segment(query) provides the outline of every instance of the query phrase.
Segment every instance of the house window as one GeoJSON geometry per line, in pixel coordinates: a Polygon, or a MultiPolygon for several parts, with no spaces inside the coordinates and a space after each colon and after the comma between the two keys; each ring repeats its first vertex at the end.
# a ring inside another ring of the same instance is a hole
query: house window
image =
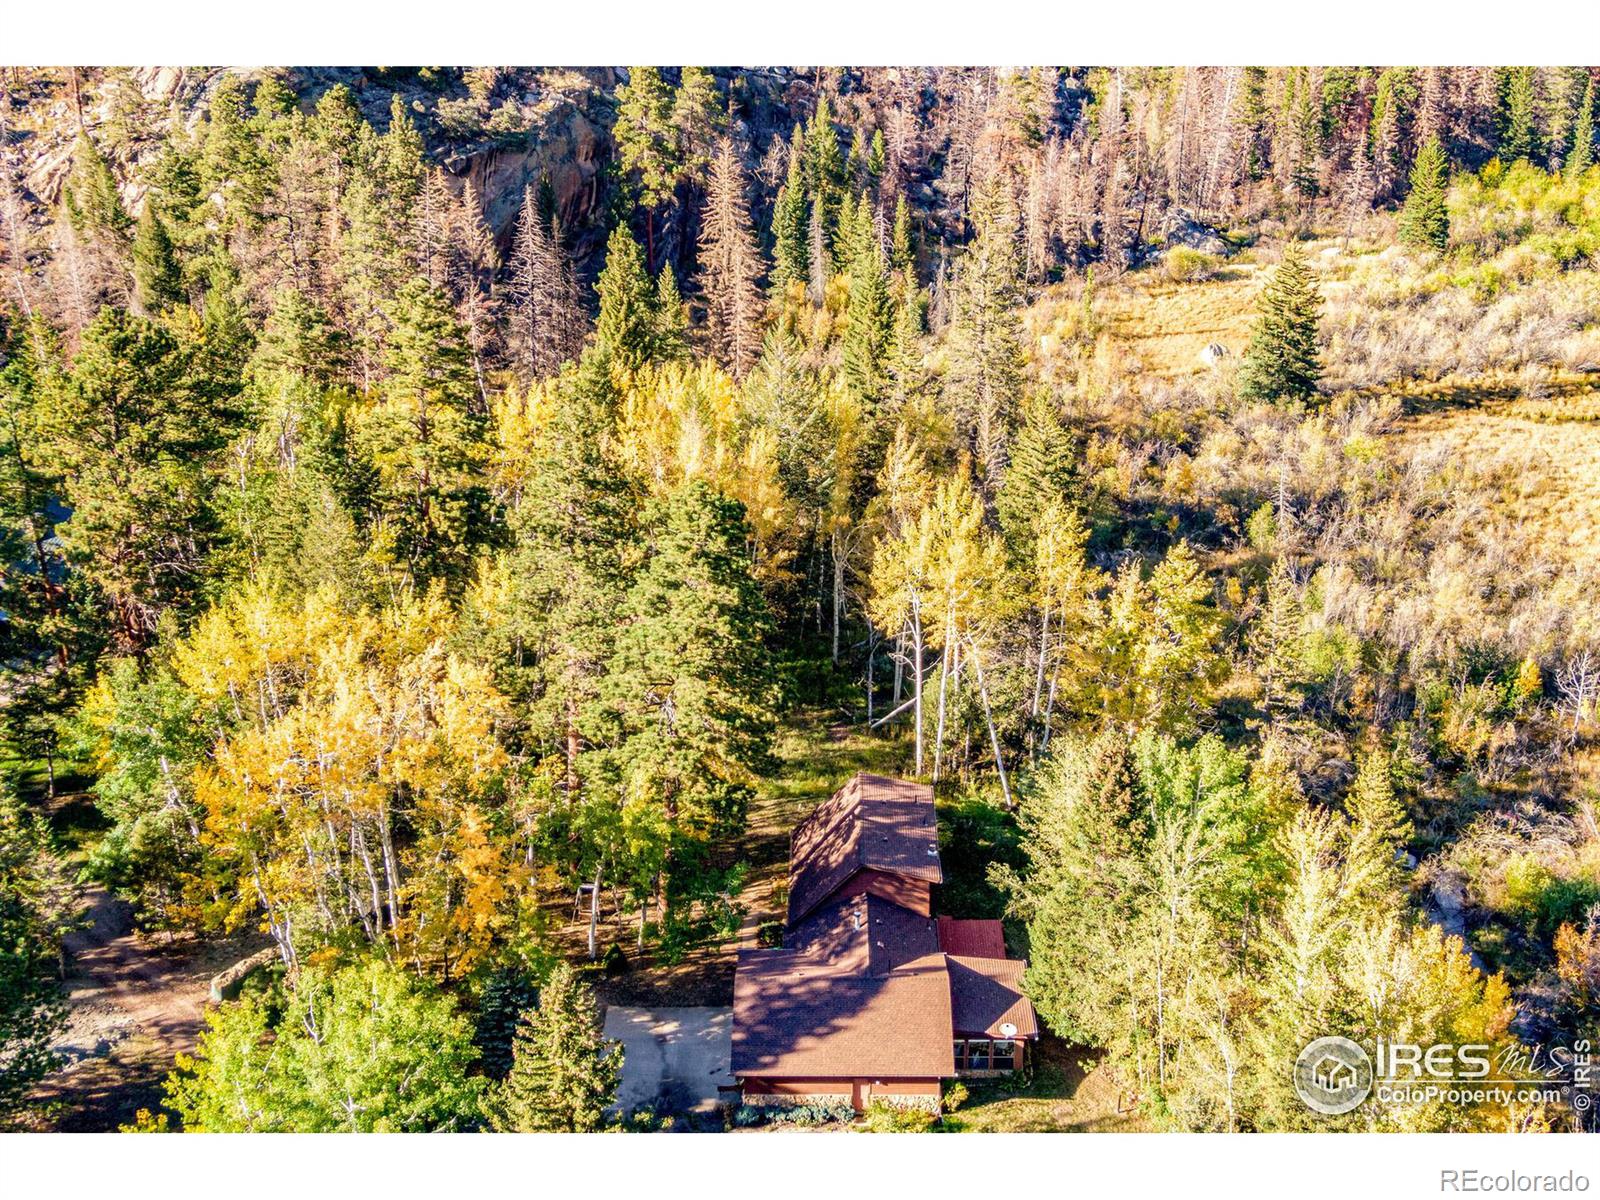
{"type": "Polygon", "coordinates": [[[992,1043],[992,1061],[994,1069],[1009,1069],[1014,1067],[1015,1063],[1016,1045],[1015,1041],[998,1040],[992,1043]]]}
{"type": "Polygon", "coordinates": [[[990,1070],[990,1042],[986,1040],[968,1041],[968,1070],[990,1070]]]}
{"type": "Polygon", "coordinates": [[[966,1043],[963,1041],[954,1041],[954,1057],[955,1067],[958,1072],[966,1069],[966,1043]]]}

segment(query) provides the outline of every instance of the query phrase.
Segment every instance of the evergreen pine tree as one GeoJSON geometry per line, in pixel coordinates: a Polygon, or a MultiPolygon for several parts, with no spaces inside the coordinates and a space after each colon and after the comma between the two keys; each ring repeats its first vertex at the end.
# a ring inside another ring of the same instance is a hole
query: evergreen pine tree
{"type": "Polygon", "coordinates": [[[1000,478],[1023,384],[1022,301],[1021,268],[1016,241],[1017,223],[1008,184],[998,171],[980,183],[969,210],[975,234],[958,261],[950,325],[946,393],[971,445],[986,494],[992,497],[1000,478]]]}
{"type": "Polygon", "coordinates": [[[63,189],[63,198],[68,216],[76,232],[85,237],[101,237],[124,243],[133,223],[122,205],[115,178],[109,165],[94,142],[84,134],[74,146],[72,170],[63,189]]]}
{"type": "Polygon", "coordinates": [[[609,236],[605,264],[596,285],[599,304],[594,343],[597,350],[614,364],[629,370],[636,370],[650,360],[655,351],[657,321],[655,309],[656,291],[646,270],[640,247],[625,224],[618,224],[609,236]]]}
{"type": "Polygon", "coordinates": [[[1293,110],[1289,115],[1290,181],[1301,197],[1314,198],[1318,192],[1318,168],[1321,149],[1323,113],[1313,72],[1296,67],[1300,74],[1293,110]]]}
{"type": "Polygon", "coordinates": [[[1321,371],[1317,337],[1322,302],[1301,250],[1293,242],[1285,248],[1283,258],[1258,299],[1256,319],[1241,364],[1237,385],[1240,398],[1257,401],[1308,400],[1315,395],[1321,371]]]}
{"type": "Polygon", "coordinates": [[[839,201],[846,179],[845,166],[833,120],[831,103],[827,94],[823,93],[818,101],[804,139],[807,185],[815,209],[819,211],[825,235],[832,235],[839,201]]]}
{"type": "Polygon", "coordinates": [[[322,308],[297,289],[285,288],[277,293],[246,373],[253,381],[261,382],[263,376],[280,373],[326,388],[344,376],[348,368],[346,340],[322,308]]]}
{"type": "Polygon", "coordinates": [[[687,311],[672,267],[670,263],[663,265],[657,277],[654,305],[654,333],[651,355],[655,361],[682,361],[689,357],[687,311]]]}
{"type": "Polygon", "coordinates": [[[1396,856],[1412,833],[1412,827],[1403,804],[1395,794],[1389,754],[1380,748],[1360,756],[1356,779],[1345,799],[1345,807],[1350,820],[1350,858],[1361,868],[1373,871],[1378,877],[1393,881],[1397,874],[1396,856]]]}
{"type": "Polygon", "coordinates": [[[1399,181],[1403,170],[1401,134],[1401,105],[1396,83],[1397,71],[1390,69],[1381,73],[1377,82],[1369,130],[1374,196],[1379,201],[1388,201],[1397,194],[1399,181]]]}
{"type": "Polygon", "coordinates": [[[874,190],[883,177],[887,162],[887,152],[885,139],[881,128],[876,128],[873,133],[866,162],[867,185],[874,190]]]}
{"type": "Polygon", "coordinates": [[[1449,220],[1446,202],[1448,186],[1445,156],[1437,137],[1430,137],[1418,153],[1410,174],[1410,188],[1398,224],[1399,239],[1404,243],[1442,251],[1448,244],[1449,220]]]}
{"type": "Polygon", "coordinates": [[[840,274],[853,275],[857,261],[871,265],[877,260],[877,269],[886,269],[886,265],[881,262],[882,248],[878,238],[873,208],[867,193],[863,192],[857,197],[845,196],[840,212],[837,264],[840,274]]]}
{"type": "Polygon", "coordinates": [[[29,1094],[36,1083],[59,1065],[52,1043],[65,1030],[67,1013],[54,975],[61,963],[59,940],[68,927],[73,891],[63,864],[49,847],[44,822],[19,803],[6,780],[0,780],[0,1129],[11,1128],[13,1119],[29,1107],[29,1094]]]}
{"type": "Polygon", "coordinates": [[[579,757],[584,745],[601,742],[606,718],[599,705],[600,688],[614,644],[625,576],[622,554],[631,539],[631,510],[618,466],[605,451],[606,432],[616,423],[608,388],[589,371],[565,372],[557,382],[556,400],[526,470],[526,481],[509,517],[513,540],[510,556],[512,591],[502,614],[514,639],[528,648],[526,680],[514,683],[515,692],[528,694],[530,723],[544,745],[559,746],[566,763],[565,789],[570,801],[581,788],[579,757]]]}
{"type": "Polygon", "coordinates": [[[1032,563],[1039,518],[1053,504],[1070,506],[1076,482],[1076,449],[1072,432],[1062,420],[1058,403],[1043,393],[1031,397],[1022,405],[1022,422],[1009,449],[1008,462],[995,505],[996,515],[1014,561],[1032,563]]]}
{"type": "Polygon", "coordinates": [[[835,219],[837,232],[833,242],[834,249],[833,262],[834,273],[848,275],[852,259],[857,250],[856,198],[854,192],[844,191],[840,198],[835,219]]]}
{"type": "Polygon", "coordinates": [[[789,154],[787,178],[777,195],[772,218],[772,234],[775,263],[772,282],[780,289],[795,283],[806,283],[809,278],[808,219],[804,170],[801,151],[802,132],[797,126],[789,154]]]}
{"type": "Polygon", "coordinates": [[[621,1046],[604,1038],[592,990],[577,979],[568,963],[556,966],[540,990],[539,1007],[527,1011],[515,1035],[512,1067],[490,1106],[493,1128],[503,1132],[590,1132],[601,1127],[606,1109],[614,1102],[621,1071],[621,1046]]]}
{"type": "Polygon", "coordinates": [[[650,554],[630,589],[606,687],[618,708],[625,738],[618,752],[630,795],[658,797],[671,845],[664,898],[668,905],[691,881],[681,874],[696,867],[694,849],[740,825],[750,794],[750,772],[766,761],[773,724],[773,677],[765,642],[770,618],[751,572],[744,506],[714,491],[703,479],[690,478],[653,504],[645,518],[650,554]]]}
{"type": "Polygon", "coordinates": [[[885,398],[888,388],[887,362],[893,331],[895,313],[883,257],[875,243],[868,243],[856,252],[849,278],[849,294],[841,354],[841,371],[858,399],[867,406],[875,405],[885,398]]]}
{"type": "Polygon", "coordinates": [[[1534,160],[1538,151],[1537,102],[1534,69],[1530,67],[1516,67],[1510,69],[1506,84],[1502,128],[1498,149],[1499,156],[1505,161],[1534,160]]]}
{"type": "Polygon", "coordinates": [[[711,163],[721,131],[727,123],[727,111],[718,90],[715,77],[703,67],[685,66],[680,73],[680,83],[673,96],[670,120],[676,135],[676,148],[680,180],[696,188],[701,184],[711,163]]]}
{"type": "Polygon", "coordinates": [[[1569,178],[1575,179],[1585,173],[1593,163],[1595,145],[1594,114],[1596,98],[1595,82],[1592,76],[1588,81],[1582,94],[1574,125],[1573,144],[1565,164],[1565,172],[1569,178]]]}
{"type": "Polygon", "coordinates": [[[920,381],[922,368],[920,342],[923,331],[923,312],[920,294],[915,287],[901,286],[900,295],[894,306],[894,320],[888,357],[888,371],[894,383],[893,396],[901,402],[916,389],[920,381]]]}
{"type": "Polygon", "coordinates": [[[849,190],[855,190],[868,186],[867,143],[864,131],[858,127],[853,132],[849,148],[846,154],[845,176],[849,190]]]}
{"type": "Polygon", "coordinates": [[[448,298],[419,278],[407,284],[389,306],[390,333],[378,403],[357,417],[357,445],[375,475],[368,502],[374,524],[375,562],[398,567],[411,582],[421,585],[437,578],[464,584],[475,552],[485,544],[489,534],[489,504],[481,473],[487,453],[486,429],[465,336],[448,298]]]}
{"type": "Polygon", "coordinates": [[[909,208],[903,193],[897,196],[891,237],[890,268],[901,277],[902,282],[909,282],[914,286],[914,251],[909,208]]]}
{"type": "Polygon", "coordinates": [[[1264,692],[1263,702],[1270,713],[1296,707],[1296,689],[1303,681],[1303,612],[1298,590],[1285,560],[1280,558],[1274,565],[1267,582],[1266,609],[1257,627],[1257,646],[1264,692]]]}
{"type": "Polygon", "coordinates": [[[148,203],[136,228],[132,249],[133,267],[137,303],[146,313],[155,314],[177,305],[185,298],[182,274],[171,239],[164,223],[148,203]]]}
{"type": "Polygon", "coordinates": [[[514,1040],[524,1012],[537,1006],[539,989],[521,967],[499,967],[490,974],[480,995],[473,1041],[480,1051],[484,1073],[492,1080],[501,1081],[508,1075],[513,1063],[514,1040]]]}
{"type": "Polygon", "coordinates": [[[673,123],[673,94],[657,67],[641,66],[629,68],[629,81],[616,89],[617,115],[613,130],[622,169],[629,175],[646,214],[647,261],[655,261],[655,225],[657,213],[672,200],[683,162],[678,147],[678,133],[673,123]]]}
{"type": "Polygon", "coordinates": [[[231,71],[220,78],[210,98],[197,161],[202,194],[219,199],[229,225],[258,216],[266,186],[267,162],[251,130],[245,80],[231,71]]]}
{"type": "Polygon", "coordinates": [[[165,609],[185,606],[196,594],[214,532],[213,514],[208,504],[210,456],[225,436],[216,411],[196,391],[186,350],[163,325],[107,306],[85,329],[69,376],[54,378],[38,409],[52,461],[61,472],[72,518],[60,528],[68,560],[108,601],[117,619],[116,639],[126,649],[147,645],[165,609]]]}
{"type": "Polygon", "coordinates": [[[1266,133],[1267,117],[1266,93],[1268,73],[1266,67],[1243,67],[1240,89],[1240,97],[1233,120],[1241,141],[1244,173],[1247,179],[1254,181],[1264,178],[1268,169],[1270,157],[1266,133]]]}

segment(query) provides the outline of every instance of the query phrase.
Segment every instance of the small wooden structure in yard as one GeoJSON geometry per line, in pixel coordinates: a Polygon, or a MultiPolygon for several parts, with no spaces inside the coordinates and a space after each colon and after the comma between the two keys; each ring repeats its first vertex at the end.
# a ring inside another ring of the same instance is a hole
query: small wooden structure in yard
{"type": "Polygon", "coordinates": [[[748,1104],[848,1101],[860,1111],[875,1099],[938,1110],[943,1079],[959,1076],[990,1076],[1018,1069],[1038,1031],[1034,1010],[1019,986],[1026,963],[1006,957],[1000,921],[934,920],[932,888],[942,881],[932,788],[907,781],[860,773],[803,821],[792,835],[787,918],[782,946],[741,951],[735,974],[731,1069],[748,1104]]]}

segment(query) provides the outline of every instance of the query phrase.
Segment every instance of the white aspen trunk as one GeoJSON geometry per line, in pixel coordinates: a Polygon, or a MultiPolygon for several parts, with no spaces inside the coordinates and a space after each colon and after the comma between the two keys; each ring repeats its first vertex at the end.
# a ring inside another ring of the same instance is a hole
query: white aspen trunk
{"type": "Polygon", "coordinates": [[[837,529],[830,536],[830,552],[832,571],[831,628],[831,661],[836,666],[839,658],[840,629],[843,601],[844,568],[840,548],[841,538],[837,529]]]}
{"type": "Polygon", "coordinates": [[[1158,953],[1156,971],[1156,1006],[1155,1021],[1156,1025],[1157,1069],[1158,1084],[1165,1090],[1166,1078],[1166,1061],[1164,1039],[1164,955],[1158,953]]]}
{"type": "Polygon", "coordinates": [[[281,923],[275,915],[271,901],[265,891],[261,879],[259,866],[252,853],[252,882],[259,902],[268,919],[269,931],[277,945],[287,971],[292,974],[297,968],[298,959],[293,943],[292,930],[286,917],[281,923]]]}
{"type": "Polygon", "coordinates": [[[914,686],[915,732],[915,774],[920,777],[924,769],[924,722],[923,715],[924,677],[924,647],[918,607],[913,603],[913,620],[912,635],[914,686]]]}
{"type": "Polygon", "coordinates": [[[1059,662],[1052,674],[1043,716],[1043,730],[1040,743],[1040,753],[1047,751],[1051,732],[1051,720],[1053,713],[1053,705],[1056,697],[1059,678],[1059,662]]]}
{"type": "Polygon", "coordinates": [[[1045,606],[1042,610],[1040,639],[1037,665],[1029,717],[1034,718],[1039,717],[1041,697],[1045,672],[1045,662],[1048,651],[1049,620],[1050,616],[1049,607],[1045,606]]]}
{"type": "Polygon", "coordinates": [[[976,647],[972,645],[970,652],[975,678],[978,684],[991,746],[1006,810],[1014,808],[1000,746],[995,728],[980,659],[976,647]]]}
{"type": "Polygon", "coordinates": [[[370,942],[379,942],[382,938],[381,926],[373,924],[381,921],[381,904],[377,879],[364,837],[359,831],[359,827],[352,823],[351,832],[352,857],[358,857],[362,863],[369,888],[371,908],[370,912],[357,908],[365,932],[370,942]]]}
{"type": "Polygon", "coordinates": [[[597,865],[592,889],[587,936],[588,956],[591,962],[597,959],[597,936],[600,908],[600,893],[602,881],[603,862],[597,865]]]}
{"type": "Polygon", "coordinates": [[[947,709],[948,681],[950,673],[952,649],[951,622],[947,620],[944,632],[944,641],[941,653],[933,771],[933,780],[936,784],[940,780],[947,709]]]}
{"type": "Polygon", "coordinates": [[[871,727],[877,727],[887,723],[915,704],[915,696],[911,699],[903,702],[897,707],[871,723],[871,727]]]}
{"type": "Polygon", "coordinates": [[[398,904],[399,874],[388,813],[386,804],[379,812],[381,848],[384,866],[386,899],[389,930],[393,931],[398,926],[398,904]]]}
{"type": "Polygon", "coordinates": [[[895,648],[893,656],[893,707],[898,707],[901,702],[903,683],[905,648],[905,634],[903,629],[895,636],[895,648]]]}
{"type": "Polygon", "coordinates": [[[874,665],[877,637],[875,629],[869,626],[868,634],[865,681],[866,705],[866,714],[867,724],[870,729],[874,714],[874,691],[873,687],[874,665]]]}

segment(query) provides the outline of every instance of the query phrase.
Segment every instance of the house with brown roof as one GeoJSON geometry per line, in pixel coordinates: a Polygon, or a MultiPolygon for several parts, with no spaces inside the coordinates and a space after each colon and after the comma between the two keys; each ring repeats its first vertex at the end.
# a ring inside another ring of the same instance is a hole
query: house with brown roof
{"type": "Polygon", "coordinates": [[[937,1108],[944,1078],[1001,1074],[1023,1065],[1028,1044],[1039,1034],[1035,1014],[1019,983],[1027,963],[1007,957],[1000,922],[934,918],[932,888],[943,880],[931,786],[860,773],[802,821],[792,834],[787,915],[782,946],[740,952],[734,986],[732,1071],[748,1104],[844,1100],[863,1110],[872,1099],[937,1108]]]}

